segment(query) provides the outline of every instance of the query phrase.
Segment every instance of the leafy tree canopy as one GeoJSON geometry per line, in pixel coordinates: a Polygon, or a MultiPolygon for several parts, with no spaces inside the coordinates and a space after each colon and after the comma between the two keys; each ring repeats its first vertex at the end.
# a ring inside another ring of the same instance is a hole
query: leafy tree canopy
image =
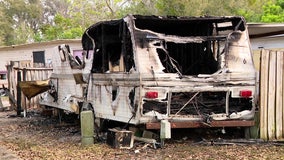
{"type": "Polygon", "coordinates": [[[274,3],[271,1],[264,5],[263,8],[263,14],[261,18],[261,21],[264,22],[284,22],[284,0],[276,0],[276,3],[274,3]]]}
{"type": "Polygon", "coordinates": [[[284,22],[284,0],[225,0],[152,0],[0,0],[0,15],[1,19],[0,24],[0,45],[10,45],[53,40],[58,39],[67,39],[80,38],[86,28],[99,21],[112,19],[121,18],[128,14],[157,15],[186,16],[201,16],[205,15],[220,16],[240,15],[245,17],[248,22],[284,22]]]}

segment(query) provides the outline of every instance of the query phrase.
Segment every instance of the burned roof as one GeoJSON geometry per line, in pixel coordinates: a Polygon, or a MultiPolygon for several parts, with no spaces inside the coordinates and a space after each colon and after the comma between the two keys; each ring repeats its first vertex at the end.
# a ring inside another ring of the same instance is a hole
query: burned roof
{"type": "MultiPolygon", "coordinates": [[[[231,30],[241,30],[241,31],[245,30],[245,21],[243,17],[239,16],[225,16],[215,17],[211,16],[193,17],[188,17],[166,16],[157,16],[151,15],[153,16],[137,15],[128,15],[123,18],[115,20],[105,21],[99,22],[90,26],[83,35],[82,40],[83,49],[88,50],[93,49],[92,39],[96,39],[100,36],[99,34],[103,32],[107,34],[121,34],[120,30],[124,24],[125,20],[127,19],[137,28],[150,30],[155,32],[166,33],[170,35],[187,36],[195,36],[196,33],[200,36],[199,30],[205,29],[202,31],[208,30],[208,32],[212,32],[214,24],[229,22],[233,25],[227,26],[219,26],[215,29],[218,31],[231,30]],[[192,32],[188,32],[189,29],[192,32]]],[[[205,31],[203,34],[207,34],[205,31]]]]}

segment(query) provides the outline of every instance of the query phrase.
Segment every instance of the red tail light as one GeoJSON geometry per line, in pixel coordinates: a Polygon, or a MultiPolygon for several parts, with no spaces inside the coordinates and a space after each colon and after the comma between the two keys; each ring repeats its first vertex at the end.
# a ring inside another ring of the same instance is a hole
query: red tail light
{"type": "Polygon", "coordinates": [[[145,97],[151,99],[158,98],[158,92],[154,91],[150,91],[152,92],[146,92],[145,97]]]}
{"type": "Polygon", "coordinates": [[[240,96],[246,98],[248,98],[252,96],[252,91],[250,90],[241,90],[240,92],[240,96]]]}

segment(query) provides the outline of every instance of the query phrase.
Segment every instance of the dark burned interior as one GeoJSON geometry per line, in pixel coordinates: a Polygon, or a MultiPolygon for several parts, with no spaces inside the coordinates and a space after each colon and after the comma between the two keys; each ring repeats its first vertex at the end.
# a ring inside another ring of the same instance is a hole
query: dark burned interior
{"type": "Polygon", "coordinates": [[[118,65],[122,53],[124,61],[125,71],[128,72],[133,67],[135,67],[134,62],[133,56],[132,45],[130,34],[125,22],[122,20],[115,20],[111,21],[99,23],[92,26],[87,30],[83,36],[82,41],[84,51],[85,50],[93,50],[93,44],[91,40],[88,36],[92,37],[95,42],[94,55],[93,62],[92,73],[106,73],[109,69],[109,61],[113,65],[118,65]]]}
{"type": "MultiPolygon", "coordinates": [[[[193,17],[189,18],[175,18],[177,17],[163,18],[156,17],[150,18],[146,18],[142,16],[137,16],[135,22],[135,26],[140,29],[145,30],[150,30],[154,32],[163,34],[168,35],[182,37],[201,37],[205,39],[201,42],[184,43],[170,42],[166,40],[162,40],[162,44],[165,49],[167,53],[161,49],[156,49],[159,55],[162,63],[165,68],[164,72],[169,73],[175,73],[177,72],[171,63],[175,63],[174,65],[178,68],[179,72],[184,75],[211,74],[215,72],[220,68],[220,64],[218,63],[219,57],[223,49],[220,43],[224,43],[228,35],[221,36],[217,35],[221,32],[228,30],[244,30],[244,23],[242,19],[237,17],[232,19],[226,18],[216,18],[212,17],[204,18],[197,18],[193,17]],[[225,27],[218,26],[218,23],[224,23],[226,22],[230,22],[230,25],[226,25],[225,27]],[[169,59],[173,59],[173,62],[169,62],[169,59]]],[[[150,41],[152,40],[148,38],[143,35],[138,35],[137,37],[141,38],[139,42],[141,46],[145,45],[144,39],[150,41]]],[[[145,35],[149,37],[149,34],[145,35]]]]}
{"type": "MultiPolygon", "coordinates": [[[[170,110],[168,114],[167,106],[168,98],[163,101],[150,101],[144,100],[143,111],[144,114],[153,110],[158,112],[162,114],[166,114],[175,115],[173,114],[182,115],[197,115],[201,116],[208,115],[214,113],[226,113],[226,92],[202,92],[197,94],[190,92],[185,93],[172,93],[170,103],[170,110]],[[189,103],[188,102],[191,97],[194,97],[189,103]],[[188,104],[185,106],[183,105],[188,104]]],[[[251,98],[229,98],[229,113],[238,112],[245,110],[251,110],[252,107],[251,98]]]]}
{"type": "MultiPolygon", "coordinates": [[[[136,28],[143,30],[147,30],[166,35],[170,35],[180,37],[201,37],[205,40],[201,42],[182,43],[172,42],[162,39],[160,44],[164,49],[157,48],[157,51],[162,63],[165,68],[164,72],[169,73],[177,73],[177,70],[183,75],[211,74],[217,71],[220,67],[220,56],[223,50],[227,35],[223,34],[226,31],[245,30],[244,21],[241,17],[191,17],[179,18],[181,17],[169,17],[143,16],[135,15],[133,21],[136,28]],[[228,25],[222,26],[225,22],[229,22],[228,25]],[[173,63],[177,67],[173,68],[173,63]]],[[[124,62],[125,70],[127,72],[132,68],[136,69],[133,57],[132,40],[131,42],[130,31],[122,18],[121,20],[116,20],[103,22],[93,25],[87,30],[83,36],[82,42],[84,50],[90,50],[94,48],[92,42],[88,36],[92,37],[95,42],[94,58],[92,70],[93,73],[103,73],[109,71],[109,62],[113,65],[118,65],[122,53],[124,62]]],[[[141,47],[148,47],[147,43],[148,43],[154,39],[149,38],[149,34],[145,32],[134,31],[136,43],[141,47]]]]}

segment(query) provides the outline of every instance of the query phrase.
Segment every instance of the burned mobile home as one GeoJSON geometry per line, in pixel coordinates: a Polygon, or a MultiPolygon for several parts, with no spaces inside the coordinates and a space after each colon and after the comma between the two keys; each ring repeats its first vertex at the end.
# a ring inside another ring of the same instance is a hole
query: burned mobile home
{"type": "Polygon", "coordinates": [[[184,128],[209,126],[214,127],[252,126],[256,105],[256,74],[252,58],[252,54],[249,37],[245,20],[241,17],[169,17],[129,15],[121,19],[99,22],[89,27],[82,36],[83,57],[73,57],[66,44],[58,48],[53,61],[54,70],[51,76],[51,90],[45,93],[40,103],[51,106],[75,112],[84,108],[93,109],[96,119],[105,119],[137,125],[144,125],[149,129],[159,129],[161,121],[168,121],[171,128],[184,128]]]}

